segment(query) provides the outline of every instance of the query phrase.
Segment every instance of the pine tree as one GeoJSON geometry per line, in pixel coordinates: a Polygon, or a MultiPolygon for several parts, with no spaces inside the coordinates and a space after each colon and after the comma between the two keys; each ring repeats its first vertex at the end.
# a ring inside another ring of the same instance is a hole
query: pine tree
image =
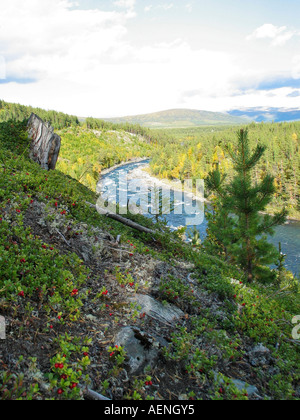
{"type": "Polygon", "coordinates": [[[274,177],[267,174],[259,183],[255,178],[255,169],[262,158],[266,150],[265,146],[258,145],[254,151],[250,150],[248,134],[248,130],[241,130],[238,134],[238,145],[236,150],[231,146],[226,148],[232,161],[235,175],[229,183],[225,182],[227,176],[222,176],[217,168],[208,175],[207,182],[208,189],[214,192],[217,198],[217,215],[214,220],[214,226],[210,225],[210,229],[215,235],[218,242],[222,244],[226,251],[227,256],[231,257],[245,272],[250,283],[255,278],[262,281],[274,278],[274,274],[268,266],[277,262],[278,258],[278,250],[268,242],[267,235],[273,235],[275,226],[282,224],[286,221],[287,213],[285,209],[273,216],[261,215],[272,200],[276,190],[274,177]]]}

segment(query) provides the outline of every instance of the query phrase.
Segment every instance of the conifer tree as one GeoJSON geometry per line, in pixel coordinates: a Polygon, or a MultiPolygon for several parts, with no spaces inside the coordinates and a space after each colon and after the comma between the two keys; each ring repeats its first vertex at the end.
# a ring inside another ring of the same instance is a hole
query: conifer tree
{"type": "Polygon", "coordinates": [[[227,256],[240,265],[247,275],[248,281],[252,282],[255,278],[262,281],[273,280],[276,276],[268,266],[277,262],[278,258],[278,250],[268,242],[267,235],[273,235],[275,226],[282,224],[286,221],[287,213],[285,209],[272,216],[262,215],[272,200],[276,190],[274,178],[267,174],[259,183],[255,176],[255,169],[267,149],[259,144],[254,151],[250,150],[248,134],[248,130],[241,130],[238,134],[238,145],[236,149],[231,146],[226,148],[232,161],[235,173],[233,179],[227,183],[226,176],[222,176],[218,168],[209,173],[207,180],[207,188],[215,193],[217,198],[216,205],[216,216],[210,224],[209,228],[218,243],[223,245],[227,256]]]}

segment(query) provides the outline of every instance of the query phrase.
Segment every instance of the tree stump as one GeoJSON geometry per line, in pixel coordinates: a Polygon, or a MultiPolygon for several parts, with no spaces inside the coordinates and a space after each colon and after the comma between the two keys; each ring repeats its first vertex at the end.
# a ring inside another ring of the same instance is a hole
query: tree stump
{"type": "Polygon", "coordinates": [[[48,170],[53,170],[55,169],[61,145],[61,137],[54,133],[54,129],[52,127],[45,123],[36,115],[32,113],[28,122],[28,128],[29,138],[31,139],[30,154],[30,158],[34,161],[38,163],[43,169],[48,170]]]}

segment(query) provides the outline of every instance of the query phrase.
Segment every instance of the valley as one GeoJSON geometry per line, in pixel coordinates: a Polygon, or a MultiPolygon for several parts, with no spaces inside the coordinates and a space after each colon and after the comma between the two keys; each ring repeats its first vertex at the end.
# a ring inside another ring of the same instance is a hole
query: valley
{"type": "MultiPolygon", "coordinates": [[[[111,181],[126,162],[133,169],[142,165],[141,160],[148,157],[150,174],[158,179],[166,178],[169,182],[189,176],[195,180],[200,175],[206,176],[214,166],[229,172],[228,179],[232,177],[230,161],[223,146],[226,140],[234,141],[238,126],[154,131],[127,123],[120,125],[94,120],[66,125],[58,130],[62,143],[58,164],[55,170],[47,172],[29,158],[28,122],[11,118],[0,123],[0,313],[5,322],[5,339],[0,341],[0,400],[78,400],[95,398],[105,400],[256,400],[299,399],[298,374],[299,358],[298,341],[291,338],[295,313],[299,312],[299,281],[282,263],[273,268],[264,267],[277,281],[265,284],[259,277],[250,282],[242,268],[227,259],[223,253],[210,251],[194,234],[191,242],[183,240],[184,232],[176,229],[183,221],[171,219],[166,224],[162,219],[128,214],[128,218],[150,229],[151,234],[142,233],[96,212],[94,207],[97,200],[96,188],[101,174],[111,181]],[[117,165],[114,171],[105,171],[117,165]]],[[[298,136],[299,123],[249,125],[252,143],[258,137],[272,145],[272,151],[254,175],[253,181],[261,179],[267,171],[273,170],[277,180],[277,197],[269,212],[284,204],[297,211],[296,203],[299,198],[297,165],[299,161],[298,136]]],[[[297,234],[294,225],[290,225],[287,241],[293,244],[297,234]]],[[[279,233],[285,253],[286,226],[279,233]]],[[[200,235],[205,236],[207,220],[200,228],[200,235]]],[[[278,241],[277,231],[273,241],[278,241]]],[[[294,266],[287,265],[294,273],[294,266]]]]}

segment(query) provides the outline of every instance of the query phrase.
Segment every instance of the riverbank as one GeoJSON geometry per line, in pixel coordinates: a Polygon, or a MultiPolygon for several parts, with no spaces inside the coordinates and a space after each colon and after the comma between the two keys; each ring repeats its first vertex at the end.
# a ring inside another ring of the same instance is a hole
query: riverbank
{"type": "MultiPolygon", "coordinates": [[[[119,172],[124,170],[127,174],[128,180],[140,180],[139,185],[146,189],[155,185],[167,190],[170,189],[182,191],[181,189],[181,185],[173,181],[159,179],[151,175],[148,163],[150,159],[146,159],[146,161],[139,163],[135,159],[136,163],[132,162],[127,163],[109,171],[106,176],[103,176],[103,181],[109,185],[113,182],[118,182],[119,178],[119,172]]],[[[277,248],[278,248],[279,241],[282,245],[282,252],[287,255],[286,260],[286,268],[295,274],[299,274],[300,252],[299,254],[300,244],[300,222],[291,219],[284,225],[276,227],[274,237],[269,237],[269,241],[277,248]]],[[[182,214],[174,214],[173,212],[165,217],[171,229],[176,229],[180,226],[186,226],[186,214],[184,210],[182,214]]],[[[202,240],[206,237],[207,221],[205,218],[203,223],[197,226],[202,240]]],[[[205,203],[209,206],[210,202],[205,199],[205,203]]]]}
{"type": "Polygon", "coordinates": [[[141,163],[145,161],[149,160],[149,157],[144,157],[142,158],[137,158],[131,159],[127,161],[123,161],[120,163],[116,165],[110,167],[101,171],[101,174],[100,181],[103,176],[107,175],[117,169],[123,166],[126,166],[133,163],[141,163]]]}
{"type": "MultiPolygon", "coordinates": [[[[173,181],[166,179],[162,180],[157,178],[150,174],[150,169],[148,164],[146,164],[142,167],[136,168],[129,172],[127,176],[129,181],[135,179],[141,180],[141,182],[149,188],[154,187],[160,187],[167,190],[169,189],[178,192],[183,192],[182,182],[178,181],[173,181]]],[[[203,197],[200,197],[194,194],[194,191],[190,188],[185,188],[184,191],[188,196],[194,200],[203,202],[208,203],[208,200],[203,197]]]]}
{"type": "MultiPolygon", "coordinates": [[[[135,168],[127,173],[127,177],[128,181],[135,180],[141,180],[146,187],[150,188],[154,186],[163,188],[167,190],[170,189],[177,192],[183,192],[181,181],[173,181],[166,179],[162,180],[150,174],[150,167],[148,162],[149,158],[145,157],[146,158],[141,158],[133,159],[127,162],[123,162],[119,164],[102,171],[100,181],[104,176],[108,175],[116,170],[116,169],[136,163],[146,163],[142,166],[135,168]]],[[[194,200],[209,203],[207,199],[196,196],[191,188],[185,188],[185,193],[194,200]]]]}
{"type": "MultiPolygon", "coordinates": [[[[293,217],[287,216],[287,223],[300,222],[300,217],[297,218],[293,217]]],[[[262,215],[269,215],[273,217],[275,216],[274,213],[268,212],[261,212],[262,215]]]]}
{"type": "MultiPolygon", "coordinates": [[[[142,168],[140,167],[134,169],[128,173],[128,180],[139,179],[143,181],[148,187],[155,185],[167,189],[171,189],[175,191],[182,191],[182,186],[180,181],[172,181],[168,179],[161,179],[154,176],[150,173],[151,171],[149,163],[145,164],[142,168]]],[[[113,166],[102,171],[100,181],[102,177],[107,175],[120,167],[129,165],[135,163],[140,163],[148,161],[151,158],[147,157],[142,158],[136,158],[113,166]]],[[[296,217],[294,216],[287,216],[287,223],[300,222],[300,215],[296,217]]],[[[196,197],[192,189],[186,189],[187,193],[189,193],[193,200],[199,200],[199,197],[196,197]]],[[[274,213],[268,212],[264,212],[260,214],[274,216],[274,213]]],[[[210,204],[210,201],[205,198],[200,200],[207,204],[210,204]]]]}
{"type": "MultiPolygon", "coordinates": [[[[139,167],[134,169],[133,171],[129,172],[128,177],[129,180],[136,179],[140,179],[144,182],[149,186],[156,185],[163,188],[170,188],[176,191],[182,191],[182,185],[180,181],[173,181],[166,179],[160,179],[150,174],[150,166],[146,164],[143,168],[139,167]]],[[[300,217],[297,218],[288,216],[287,218],[288,222],[286,223],[300,222],[300,217]]],[[[198,200],[199,198],[194,195],[192,189],[187,189],[187,192],[193,196],[193,199],[198,200]]],[[[207,204],[211,203],[209,199],[204,198],[202,201],[207,204]]],[[[274,216],[274,214],[269,212],[264,212],[260,214],[266,215],[269,214],[270,216],[274,216]]]]}

